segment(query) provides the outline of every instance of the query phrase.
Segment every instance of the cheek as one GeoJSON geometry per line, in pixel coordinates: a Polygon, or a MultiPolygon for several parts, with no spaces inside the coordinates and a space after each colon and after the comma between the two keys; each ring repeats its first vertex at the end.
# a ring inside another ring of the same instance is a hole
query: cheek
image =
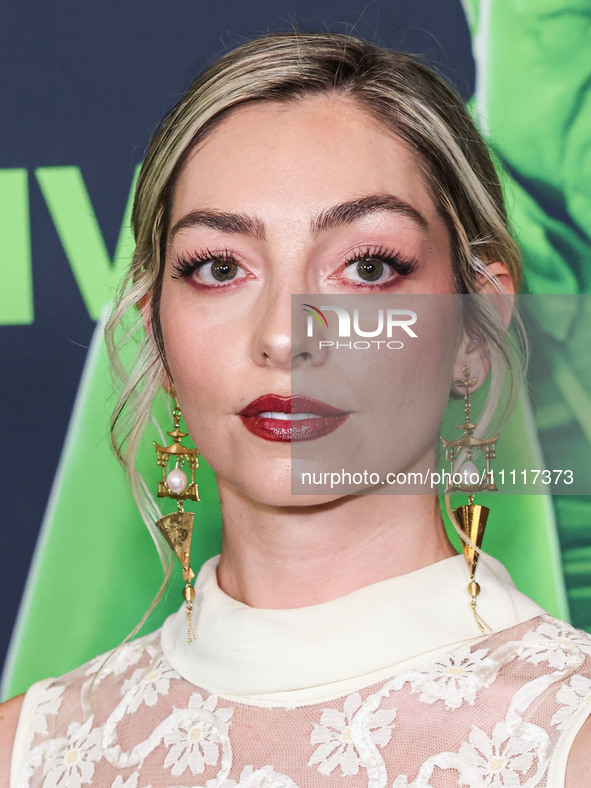
{"type": "Polygon", "coordinates": [[[436,297],[429,300],[433,307],[418,323],[417,338],[405,338],[403,349],[373,353],[374,360],[365,379],[367,395],[374,401],[375,423],[382,432],[377,441],[385,442],[384,436],[395,435],[401,444],[418,450],[437,441],[439,427],[448,404],[458,337],[457,314],[448,308],[441,308],[436,297]]]}
{"type": "Polygon", "coordinates": [[[220,323],[207,314],[207,310],[198,311],[194,306],[187,307],[181,300],[163,299],[161,314],[161,323],[166,356],[185,422],[197,446],[204,440],[215,424],[216,411],[223,410],[222,392],[227,391],[232,384],[232,370],[236,368],[236,343],[230,325],[220,323]]]}

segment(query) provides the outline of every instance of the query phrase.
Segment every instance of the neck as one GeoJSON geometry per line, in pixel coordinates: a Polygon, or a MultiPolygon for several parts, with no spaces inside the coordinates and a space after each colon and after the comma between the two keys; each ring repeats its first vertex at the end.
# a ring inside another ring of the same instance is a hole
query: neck
{"type": "Polygon", "coordinates": [[[368,585],[414,571],[456,554],[445,533],[437,497],[425,495],[353,496],[317,506],[280,508],[267,507],[240,496],[222,482],[219,486],[223,515],[223,539],[218,574],[219,587],[231,597],[252,607],[277,609],[303,607],[332,600],[368,585]]]}

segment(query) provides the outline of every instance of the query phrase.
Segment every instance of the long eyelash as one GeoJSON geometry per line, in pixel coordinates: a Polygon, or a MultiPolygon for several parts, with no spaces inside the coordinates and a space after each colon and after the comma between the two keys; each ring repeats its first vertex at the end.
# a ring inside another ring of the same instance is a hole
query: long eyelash
{"type": "Polygon", "coordinates": [[[349,266],[362,260],[367,257],[385,263],[394,271],[401,276],[406,277],[410,275],[416,271],[419,265],[419,260],[413,257],[408,257],[385,247],[381,246],[379,247],[360,249],[354,252],[349,259],[345,263],[345,267],[349,266]]]}
{"type": "MultiPolygon", "coordinates": [[[[369,247],[355,251],[348,260],[344,263],[345,267],[352,265],[367,257],[384,263],[400,276],[406,277],[415,272],[419,264],[418,260],[413,257],[406,257],[400,253],[382,246],[373,248],[369,247]]],[[[188,279],[193,273],[204,265],[215,260],[224,260],[235,262],[233,255],[227,250],[214,252],[207,249],[202,252],[190,254],[179,254],[172,267],[176,273],[172,274],[172,279],[188,279]]]]}
{"type": "Polygon", "coordinates": [[[211,252],[208,248],[202,252],[190,254],[179,254],[175,262],[172,266],[176,273],[171,275],[173,279],[187,279],[197,270],[206,264],[216,261],[223,260],[235,262],[234,258],[228,250],[224,250],[216,252],[211,252]]]}

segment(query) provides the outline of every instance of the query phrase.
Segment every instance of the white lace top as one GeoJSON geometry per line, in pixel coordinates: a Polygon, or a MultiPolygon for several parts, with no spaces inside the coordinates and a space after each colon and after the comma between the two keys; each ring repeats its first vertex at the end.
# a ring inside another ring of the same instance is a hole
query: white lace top
{"type": "Polygon", "coordinates": [[[568,752],[577,732],[591,711],[591,637],[549,616],[515,589],[504,569],[490,558],[479,563],[479,610],[494,634],[482,637],[469,610],[464,559],[458,556],[402,577],[381,582],[327,603],[293,610],[256,610],[229,598],[216,586],[216,558],[204,565],[196,584],[196,642],[187,645],[184,609],[167,620],[162,630],[115,649],[105,665],[103,656],[61,678],[38,683],[27,693],[17,733],[10,786],[141,788],[195,786],[257,788],[331,788],[338,786],[378,788],[470,786],[562,788],[568,752]]]}

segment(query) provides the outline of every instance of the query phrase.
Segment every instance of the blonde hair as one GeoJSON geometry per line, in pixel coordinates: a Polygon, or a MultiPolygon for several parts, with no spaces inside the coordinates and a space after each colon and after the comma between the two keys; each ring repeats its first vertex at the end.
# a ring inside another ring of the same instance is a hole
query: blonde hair
{"type": "MultiPolygon", "coordinates": [[[[168,374],[159,317],[159,309],[169,220],[176,181],[192,149],[238,106],[260,101],[293,102],[315,94],[346,97],[404,142],[417,156],[423,177],[450,235],[454,281],[458,293],[478,293],[479,276],[497,284],[486,268],[493,260],[505,262],[517,290],[522,282],[520,253],[508,230],[501,187],[488,150],[457,95],[442,78],[412,56],[384,49],[346,35],[290,33],[261,37],[230,52],[201,74],[159,125],[149,145],[138,180],[132,219],[136,245],[132,263],[105,333],[114,368],[123,381],[123,389],[112,420],[112,440],[119,459],[129,474],[132,490],[147,526],[160,544],[153,524],[159,510],[135,468],[135,457],[154,397],[168,374]],[[127,373],[119,357],[117,345],[141,336],[132,368],[127,373]],[[141,333],[143,321],[149,326],[145,336],[141,333]],[[131,308],[141,304],[141,315],[131,308]]],[[[475,313],[464,315],[467,328],[487,344],[493,365],[487,405],[480,418],[482,429],[497,406],[503,385],[506,360],[515,368],[518,354],[509,360],[504,334],[486,304],[475,298],[475,313]]],[[[160,547],[160,556],[165,564],[169,553],[160,547]]]]}

